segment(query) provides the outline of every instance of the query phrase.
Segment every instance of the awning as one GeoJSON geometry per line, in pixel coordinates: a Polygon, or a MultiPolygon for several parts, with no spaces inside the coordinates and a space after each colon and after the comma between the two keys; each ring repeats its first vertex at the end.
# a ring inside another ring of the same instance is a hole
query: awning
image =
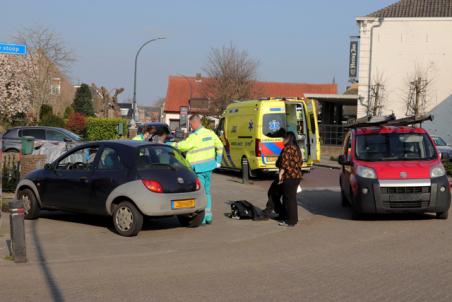
{"type": "Polygon", "coordinates": [[[313,99],[322,102],[334,103],[338,104],[356,106],[358,101],[358,95],[356,94],[305,94],[305,98],[309,99],[313,99]]]}

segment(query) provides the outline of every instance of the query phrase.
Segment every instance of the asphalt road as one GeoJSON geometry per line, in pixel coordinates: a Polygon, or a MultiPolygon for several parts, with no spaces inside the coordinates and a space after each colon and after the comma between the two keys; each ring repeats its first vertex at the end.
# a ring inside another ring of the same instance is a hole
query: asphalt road
{"type": "MultiPolygon", "coordinates": [[[[266,186],[270,180],[255,181],[253,185],[241,185],[236,175],[222,174],[214,176],[214,225],[193,229],[180,228],[174,218],[147,220],[144,230],[136,238],[124,238],[112,233],[110,219],[54,212],[43,213],[42,219],[26,222],[29,263],[19,265],[0,259],[0,301],[236,301],[452,301],[452,252],[451,220],[439,221],[429,215],[391,216],[377,216],[365,221],[352,221],[349,210],[340,206],[337,184],[337,171],[320,168],[304,178],[305,189],[299,203],[301,224],[291,229],[280,228],[275,221],[256,222],[232,220],[223,216],[230,209],[226,201],[244,198],[262,207],[266,200],[266,186]]],[[[1,244],[0,255],[6,255],[6,249],[1,244]]]]}

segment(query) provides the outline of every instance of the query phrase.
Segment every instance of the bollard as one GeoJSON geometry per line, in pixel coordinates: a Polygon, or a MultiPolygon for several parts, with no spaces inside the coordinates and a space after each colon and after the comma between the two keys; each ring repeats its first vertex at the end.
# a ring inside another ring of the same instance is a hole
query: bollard
{"type": "Polygon", "coordinates": [[[24,215],[25,212],[23,202],[22,200],[13,200],[9,202],[10,220],[11,246],[12,255],[14,258],[15,263],[22,263],[27,262],[26,253],[25,238],[24,215]]]}
{"type": "Polygon", "coordinates": [[[249,182],[249,173],[248,175],[249,168],[249,164],[247,159],[246,158],[242,158],[242,183],[244,184],[248,184],[249,182]]]}

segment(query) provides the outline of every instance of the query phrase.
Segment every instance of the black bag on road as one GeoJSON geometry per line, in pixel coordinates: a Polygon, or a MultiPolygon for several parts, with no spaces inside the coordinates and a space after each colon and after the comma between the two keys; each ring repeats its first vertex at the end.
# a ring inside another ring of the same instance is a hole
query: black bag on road
{"type": "Polygon", "coordinates": [[[230,218],[239,220],[241,219],[264,220],[268,219],[268,218],[261,209],[255,206],[249,202],[245,200],[237,200],[239,201],[234,201],[230,204],[231,208],[231,212],[229,215],[230,218]]]}

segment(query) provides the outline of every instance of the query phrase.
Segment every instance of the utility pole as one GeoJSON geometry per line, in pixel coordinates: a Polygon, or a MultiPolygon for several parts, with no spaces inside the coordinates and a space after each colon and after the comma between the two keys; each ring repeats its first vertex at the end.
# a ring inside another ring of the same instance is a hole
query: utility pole
{"type": "Polygon", "coordinates": [[[141,45],[141,46],[138,50],[135,57],[134,74],[134,83],[133,94],[132,113],[132,118],[131,123],[132,127],[135,127],[137,121],[136,118],[137,118],[136,113],[137,109],[136,100],[136,91],[137,73],[137,69],[138,57],[142,49],[148,44],[157,40],[166,39],[166,37],[159,37],[147,41],[141,45]]]}

